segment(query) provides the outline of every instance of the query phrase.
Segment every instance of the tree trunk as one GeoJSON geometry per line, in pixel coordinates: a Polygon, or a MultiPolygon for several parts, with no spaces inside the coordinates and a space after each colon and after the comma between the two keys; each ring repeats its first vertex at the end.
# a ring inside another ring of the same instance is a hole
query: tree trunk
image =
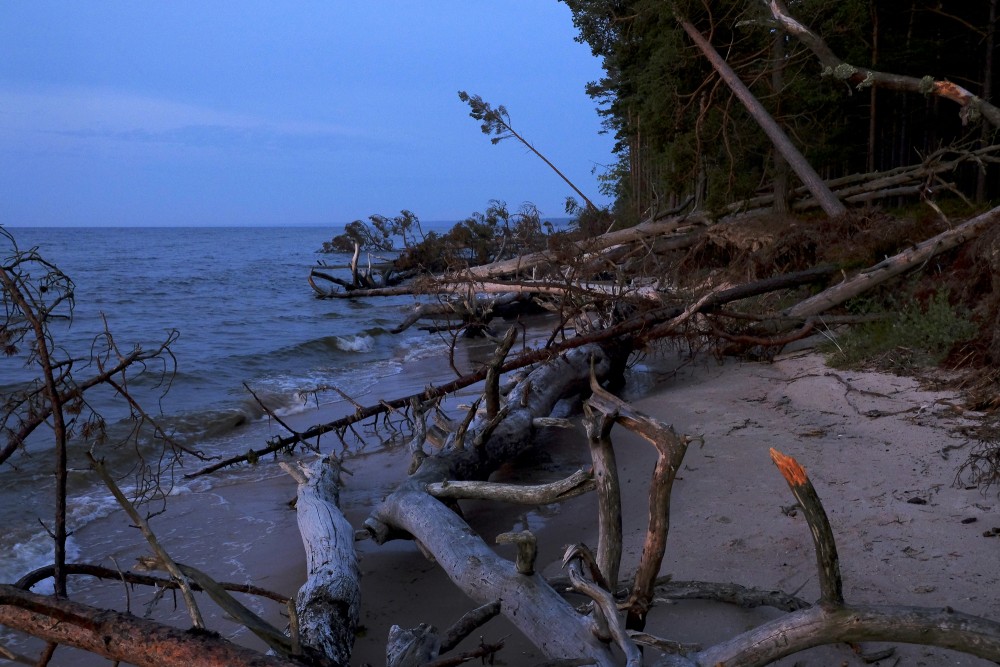
{"type": "Polygon", "coordinates": [[[778,0],[763,0],[773,17],[783,29],[801,41],[816,56],[826,73],[860,87],[873,86],[894,90],[932,95],[953,101],[961,107],[960,115],[964,123],[970,120],[970,114],[980,113],[992,126],[1000,128],[1000,109],[953,82],[932,80],[929,76],[923,79],[876,71],[872,69],[855,67],[842,61],[821,38],[791,16],[778,0]]]}
{"type": "Polygon", "coordinates": [[[68,600],[33,594],[8,585],[0,585],[0,624],[32,635],[47,641],[75,647],[110,659],[145,667],[301,667],[301,663],[263,655],[253,650],[235,645],[211,633],[195,633],[143,619],[127,613],[96,609],[68,600]]]}
{"type": "Polygon", "coordinates": [[[283,466],[298,482],[296,509],[297,519],[306,553],[308,579],[299,590],[296,599],[300,642],[323,653],[338,664],[350,665],[350,658],[360,614],[361,594],[358,561],[354,546],[354,530],[339,508],[339,465],[335,457],[326,457],[307,467],[283,466]]]}
{"type": "Polygon", "coordinates": [[[714,48],[688,20],[678,16],[678,22],[707,58],[721,77],[772,141],[777,149],[802,181],[819,202],[821,207],[828,216],[833,217],[843,214],[847,209],[833,194],[759,101],[714,48]]]}
{"type": "Polygon", "coordinates": [[[836,306],[861,293],[923,263],[933,256],[956,247],[980,234],[990,226],[1000,220],[1000,207],[996,207],[956,227],[924,241],[910,249],[891,257],[847,280],[799,303],[785,311],[787,316],[804,317],[816,315],[836,306]]]}

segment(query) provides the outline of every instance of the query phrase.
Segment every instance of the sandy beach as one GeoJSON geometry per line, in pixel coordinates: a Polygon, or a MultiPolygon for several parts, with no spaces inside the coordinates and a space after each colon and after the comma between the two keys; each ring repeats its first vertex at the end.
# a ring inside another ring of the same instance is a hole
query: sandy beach
{"type": "MultiPolygon", "coordinates": [[[[833,371],[817,354],[798,351],[767,364],[696,360],[670,372],[659,361],[639,370],[629,397],[636,407],[687,434],[704,436],[704,446],[692,445],[674,488],[670,534],[662,572],[677,579],[728,582],[792,592],[809,601],[818,596],[810,533],[800,513],[787,510],[795,502],[768,455],[770,446],[796,458],[807,470],[826,507],[837,536],[847,601],[944,607],[1000,619],[1000,538],[983,536],[984,531],[1000,526],[1000,505],[996,493],[955,487],[955,471],[972,445],[962,429],[974,422],[952,394],[922,390],[915,379],[865,372],[833,371]]],[[[285,475],[243,482],[237,476],[207,493],[180,495],[160,522],[161,539],[184,560],[225,581],[247,581],[291,596],[304,578],[304,554],[289,501],[295,486],[285,475]]],[[[474,605],[412,543],[394,542],[382,547],[360,541],[364,617],[351,664],[382,665],[388,627],[428,623],[444,629],[474,605]]],[[[556,577],[564,544],[596,541],[596,499],[590,494],[559,505],[533,509],[463,501],[467,521],[491,543],[497,533],[529,527],[539,537],[539,569],[556,577]]],[[[772,610],[743,611],[713,602],[660,604],[650,616],[649,632],[680,641],[710,643],[732,636],[780,613],[772,610]]],[[[619,427],[612,432],[623,482],[626,537],[624,573],[635,568],[646,518],[646,493],[654,449],[619,427]]],[[[498,472],[494,479],[509,481],[552,481],[589,464],[584,430],[544,431],[536,451],[498,472]]],[[[343,494],[344,513],[359,527],[372,505],[405,477],[408,460],[404,452],[382,452],[352,459],[343,494]]],[[[501,618],[490,623],[467,642],[508,640],[496,664],[531,665],[542,658],[501,618]]],[[[948,651],[901,645],[879,665],[985,665],[991,663],[948,651]]],[[[112,551],[123,568],[145,547],[114,517],[89,527],[81,540],[130,543],[112,551]]],[[[844,645],[791,655],[781,665],[871,665],[844,645]]],[[[123,609],[121,585],[87,586],[88,599],[123,609]]],[[[256,601],[251,605],[277,624],[284,624],[278,604],[256,601]]],[[[222,633],[254,646],[253,638],[223,621],[222,633]]],[[[70,650],[60,651],[54,664],[84,664],[70,650]]],[[[132,592],[133,613],[150,595],[132,592]]],[[[315,413],[296,417],[303,424],[316,422],[315,413]]],[[[166,615],[184,626],[182,610],[166,615]]],[[[885,647],[863,646],[863,653],[885,647]]]]}

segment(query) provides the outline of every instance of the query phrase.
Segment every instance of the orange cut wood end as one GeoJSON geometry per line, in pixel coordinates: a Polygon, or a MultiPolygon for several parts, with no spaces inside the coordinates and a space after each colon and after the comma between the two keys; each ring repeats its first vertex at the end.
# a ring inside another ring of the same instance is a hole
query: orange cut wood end
{"type": "Polygon", "coordinates": [[[957,85],[949,81],[934,81],[934,93],[938,95],[959,103],[964,103],[970,96],[969,92],[957,85]]]}
{"type": "Polygon", "coordinates": [[[793,486],[802,486],[809,480],[805,470],[793,457],[785,455],[773,448],[770,448],[770,456],[787,482],[793,486]]]}

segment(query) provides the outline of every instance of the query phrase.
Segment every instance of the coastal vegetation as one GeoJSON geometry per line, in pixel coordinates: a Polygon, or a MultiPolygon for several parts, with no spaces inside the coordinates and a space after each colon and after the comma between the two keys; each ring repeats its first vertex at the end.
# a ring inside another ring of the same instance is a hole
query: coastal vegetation
{"type": "MultiPolygon", "coordinates": [[[[691,351],[765,360],[808,336],[826,342],[836,364],[872,364],[906,373],[944,363],[975,409],[997,409],[1000,354],[1000,219],[994,138],[1000,115],[990,101],[996,1],[947,11],[938,3],[850,2],[666,3],[643,0],[567,0],[583,41],[604,61],[605,77],[588,87],[617,142],[618,161],[603,178],[614,205],[603,211],[568,181],[583,203],[567,202],[574,224],[558,229],[529,204],[514,212],[498,201],[444,233],[425,232],[412,211],[354,222],[322,248],[351,260],[312,268],[309,283],[321,298],[372,299],[399,294],[419,297],[397,332],[427,319],[436,333],[493,335],[497,350],[479,369],[406,396],[386,396],[342,419],[286,434],[242,455],[213,463],[193,476],[279,454],[316,453],[320,435],[344,436],[354,424],[402,414],[410,476],[372,509],[357,539],[413,539],[478,606],[446,633],[426,626],[393,630],[388,640],[387,665],[445,665],[503,656],[501,641],[449,656],[460,639],[502,613],[554,664],[763,665],[814,645],[874,640],[925,643],[1000,661],[1000,622],[947,609],[850,603],[845,597],[835,537],[817,490],[799,462],[773,449],[771,455],[813,534],[820,599],[813,604],[792,594],[695,582],[696,597],[772,606],[784,614],[708,648],[650,634],[647,619],[656,599],[670,597],[670,582],[659,578],[669,527],[671,490],[690,443],[699,442],[616,397],[633,352],[672,342],[691,351]],[[507,559],[467,525],[457,501],[476,498],[535,505],[560,502],[581,493],[597,493],[599,536],[593,549],[577,543],[564,551],[565,580],[551,581],[536,571],[537,538],[525,529],[497,537],[516,557],[507,559]],[[570,396],[581,403],[593,467],[553,483],[527,486],[489,483],[492,472],[535,446],[537,434],[562,422],[552,411],[570,396]],[[648,483],[649,518],[635,572],[622,573],[621,491],[611,435],[624,427],[650,443],[657,455],[648,483]],[[554,313],[555,324],[533,341],[516,322],[501,329],[492,322],[540,309],[554,313]],[[441,397],[476,384],[482,395],[455,419],[441,411],[441,397]],[[587,601],[578,608],[562,591],[587,601]],[[976,95],[948,79],[968,81],[976,95]]],[[[57,549],[53,569],[0,588],[0,623],[56,643],[71,644],[110,658],[145,665],[345,665],[350,663],[361,589],[354,530],[337,507],[342,462],[333,451],[287,468],[299,484],[297,509],[310,576],[288,608],[289,632],[273,628],[227,598],[225,587],[158,552],[152,566],[171,572],[156,585],[206,591],[268,643],[275,656],[256,655],[203,631],[192,603],[193,633],[176,632],[123,613],[109,614],[66,600],[65,578],[75,569],[57,549]],[[55,597],[26,590],[45,575],[57,580],[55,597]]],[[[60,458],[75,417],[86,406],[66,360],[50,358],[56,347],[45,319],[72,296],[71,283],[35,255],[18,253],[4,265],[4,344],[12,355],[26,341],[44,381],[7,404],[7,449],[23,447],[25,425],[52,423],[60,458]],[[42,283],[18,271],[25,261],[48,267],[42,283]]],[[[512,138],[557,169],[513,128],[507,109],[463,92],[459,96],[494,143],[512,138]]],[[[995,442],[974,452],[975,484],[988,486],[1000,477],[995,442]]],[[[136,572],[87,573],[148,585],[136,572]]],[[[169,357],[169,341],[133,363],[169,357]]],[[[96,376],[127,395],[116,370],[96,376]]],[[[108,332],[104,360],[123,359],[108,332]]]]}

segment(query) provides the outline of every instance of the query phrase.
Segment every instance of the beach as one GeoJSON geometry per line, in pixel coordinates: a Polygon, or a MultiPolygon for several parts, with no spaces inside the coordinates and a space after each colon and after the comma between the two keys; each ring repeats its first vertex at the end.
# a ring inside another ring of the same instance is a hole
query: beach
{"type": "MultiPolygon", "coordinates": [[[[962,430],[975,422],[952,393],[923,390],[914,378],[827,368],[819,355],[806,351],[786,354],[769,364],[659,358],[632,371],[634,388],[626,395],[638,409],[705,443],[692,443],[673,489],[670,533],[661,575],[782,590],[812,602],[819,596],[810,532],[787,487],[767,453],[772,446],[803,464],[825,505],[836,535],[847,602],[944,607],[1000,619],[997,567],[1000,539],[982,534],[1000,523],[1000,505],[995,492],[954,486],[956,470],[973,444],[962,430]]],[[[205,498],[193,492],[172,499],[169,513],[153,521],[165,543],[183,560],[222,580],[248,582],[291,596],[304,579],[304,553],[289,503],[296,491],[293,482],[276,472],[214,484],[205,498]]],[[[443,630],[474,606],[411,542],[397,541],[381,547],[365,540],[356,544],[361,558],[363,612],[352,664],[382,665],[388,627],[429,623],[443,630]]],[[[466,520],[491,543],[497,533],[528,528],[539,538],[539,571],[557,577],[564,545],[596,542],[596,499],[591,493],[557,506],[531,508],[462,501],[466,520]]],[[[747,611],[709,602],[675,602],[656,605],[646,630],[679,641],[712,644],[781,614],[768,608],[747,611]]],[[[654,448],[617,426],[612,433],[624,488],[625,574],[637,564],[646,518],[646,494],[654,448]]],[[[347,460],[342,502],[346,516],[357,529],[373,505],[405,477],[409,457],[404,450],[383,450],[347,460]]],[[[579,423],[572,430],[547,429],[539,434],[537,450],[497,472],[496,481],[538,482],[556,480],[589,463],[585,435],[579,423]]],[[[500,618],[475,633],[467,642],[506,640],[496,664],[534,664],[543,658],[500,618]]],[[[879,665],[987,665],[986,661],[934,648],[902,645],[879,665]]],[[[870,664],[846,646],[831,646],[784,658],[782,665],[870,664]]],[[[127,568],[130,552],[144,552],[136,532],[114,517],[86,528],[109,542],[130,540],[131,548],[115,550],[117,563],[127,568]]],[[[86,595],[122,609],[122,585],[105,584],[86,595]]],[[[285,623],[278,604],[258,601],[251,604],[277,625],[285,623]]],[[[222,634],[255,647],[257,640],[228,624],[222,634]]],[[[132,610],[150,595],[146,592],[132,592],[132,610]]],[[[64,661],[72,652],[59,650],[55,664],[83,664],[64,661]]],[[[172,622],[187,624],[182,610],[168,614],[172,622]]],[[[314,423],[316,414],[294,415],[301,424],[314,423]]],[[[864,645],[863,655],[885,647],[864,645]]]]}

